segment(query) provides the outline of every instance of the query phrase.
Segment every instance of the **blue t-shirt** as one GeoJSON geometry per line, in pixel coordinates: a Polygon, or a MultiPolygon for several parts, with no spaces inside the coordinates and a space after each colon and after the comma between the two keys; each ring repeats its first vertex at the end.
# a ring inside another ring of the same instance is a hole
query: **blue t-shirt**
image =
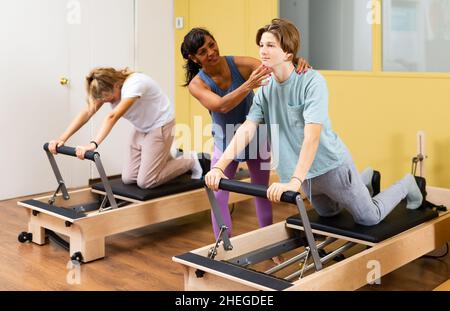
{"type": "Polygon", "coordinates": [[[347,149],[343,142],[332,129],[328,113],[328,92],[325,79],[315,70],[311,70],[299,76],[294,70],[287,80],[281,83],[277,82],[275,78],[271,76],[269,84],[259,89],[255,96],[247,119],[268,125],[269,136],[272,152],[272,161],[277,170],[281,182],[288,182],[292,176],[298,161],[304,138],[304,128],[306,123],[322,124],[322,129],[317,153],[306,178],[312,178],[323,174],[337,167],[343,163],[347,149]]]}

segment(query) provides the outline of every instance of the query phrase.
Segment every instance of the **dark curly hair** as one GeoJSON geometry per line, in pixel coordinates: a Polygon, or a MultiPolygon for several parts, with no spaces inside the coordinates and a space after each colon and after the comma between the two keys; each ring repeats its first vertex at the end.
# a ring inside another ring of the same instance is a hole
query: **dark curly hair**
{"type": "Polygon", "coordinates": [[[199,71],[201,66],[191,60],[189,56],[197,53],[198,49],[205,43],[205,37],[208,36],[215,40],[211,33],[207,30],[203,28],[192,28],[189,32],[184,38],[183,42],[181,45],[181,53],[186,62],[184,67],[185,71],[185,82],[184,86],[188,86],[192,79],[196,76],[199,71]]]}

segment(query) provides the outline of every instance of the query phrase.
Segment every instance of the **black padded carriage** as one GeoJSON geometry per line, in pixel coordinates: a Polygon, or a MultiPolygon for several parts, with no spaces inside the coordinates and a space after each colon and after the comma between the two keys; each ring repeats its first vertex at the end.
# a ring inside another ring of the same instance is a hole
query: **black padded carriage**
{"type": "MultiPolygon", "coordinates": [[[[406,208],[406,201],[404,200],[382,221],[378,224],[374,226],[365,226],[356,224],[351,214],[345,210],[333,217],[321,217],[313,210],[308,211],[308,215],[312,229],[318,230],[347,237],[370,242],[377,243],[403,232],[409,229],[434,218],[438,217],[438,212],[429,208],[422,207],[415,210],[410,210],[406,208]]],[[[302,226],[302,222],[298,214],[288,218],[286,221],[288,225],[302,226]]]]}
{"type": "MultiPolygon", "coordinates": [[[[191,179],[190,175],[184,174],[160,186],[150,189],[141,189],[135,184],[124,184],[120,178],[112,180],[110,182],[113,194],[141,201],[145,201],[169,195],[183,192],[196,189],[202,188],[204,184],[201,179],[191,179]]],[[[92,185],[92,189],[101,191],[105,191],[104,187],[102,183],[97,183],[92,185]]]]}
{"type": "MultiPolygon", "coordinates": [[[[377,243],[393,236],[434,218],[438,217],[438,212],[434,209],[428,208],[435,205],[425,200],[420,208],[413,210],[406,209],[406,199],[399,203],[388,216],[375,226],[364,226],[355,223],[351,214],[345,210],[341,211],[338,215],[331,217],[321,217],[313,210],[308,211],[308,217],[310,221],[312,229],[318,230],[347,237],[370,242],[377,243]]],[[[418,186],[422,193],[424,200],[427,196],[426,189],[426,179],[416,176],[415,178],[418,186]]],[[[374,188],[374,195],[380,192],[380,173],[375,171],[374,177],[371,184],[374,188]]],[[[302,222],[299,215],[295,215],[288,218],[286,221],[288,225],[302,226],[302,222]]]]}
{"type": "MultiPolygon", "coordinates": [[[[125,184],[119,179],[115,179],[110,181],[112,192],[116,195],[141,201],[145,201],[165,196],[202,188],[204,187],[204,179],[192,180],[189,174],[184,174],[160,186],[150,189],[141,189],[135,184],[125,184]]],[[[243,179],[249,177],[249,174],[247,170],[239,170],[234,178],[239,179],[243,179]]],[[[105,190],[102,183],[97,183],[92,185],[93,189],[104,192],[105,190]]]]}
{"type": "MultiPolygon", "coordinates": [[[[165,196],[184,192],[201,188],[205,185],[202,179],[191,179],[190,174],[184,174],[172,180],[157,187],[150,189],[143,189],[138,187],[136,183],[132,184],[124,184],[119,177],[119,179],[110,180],[110,183],[113,194],[124,197],[141,201],[145,201],[165,196]]],[[[200,164],[203,170],[203,176],[209,171],[211,163],[210,155],[205,153],[199,153],[200,164]]],[[[92,189],[104,192],[106,191],[102,182],[91,185],[92,189]]],[[[178,151],[182,153],[182,150],[178,151]]]]}

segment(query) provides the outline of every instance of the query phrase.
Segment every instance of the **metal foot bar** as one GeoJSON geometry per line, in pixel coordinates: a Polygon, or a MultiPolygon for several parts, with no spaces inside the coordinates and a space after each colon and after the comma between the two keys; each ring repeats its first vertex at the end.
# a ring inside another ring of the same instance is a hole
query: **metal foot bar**
{"type": "MultiPolygon", "coordinates": [[[[326,263],[331,260],[336,256],[346,251],[355,245],[357,244],[353,242],[347,242],[347,243],[320,259],[321,263],[325,264],[326,263]]],[[[284,278],[289,281],[290,281],[301,275],[305,272],[310,270],[316,265],[313,263],[311,263],[303,269],[297,271],[286,277],[284,278]]]]}
{"type": "Polygon", "coordinates": [[[319,255],[310,223],[307,215],[305,206],[304,205],[303,200],[300,195],[297,195],[296,200],[297,206],[299,211],[303,226],[304,230],[311,253],[314,263],[314,265],[317,271],[322,269],[322,263],[319,255]]]}
{"type": "MultiPolygon", "coordinates": [[[[295,263],[305,258],[308,252],[307,251],[303,251],[303,252],[275,266],[270,269],[265,271],[264,273],[268,274],[272,274],[278,272],[294,263],[295,263]]],[[[325,240],[317,245],[317,249],[321,249],[336,241],[338,239],[334,238],[328,238],[325,240]]]]}
{"type": "MultiPolygon", "coordinates": [[[[281,197],[281,201],[289,203],[296,204],[300,214],[303,224],[304,230],[309,248],[310,248],[316,270],[320,270],[322,266],[315,241],[307,214],[300,193],[288,191],[283,193],[281,197]]],[[[221,179],[219,185],[219,189],[266,198],[267,198],[267,187],[262,185],[255,185],[248,183],[225,179],[221,179]]],[[[220,213],[220,209],[213,193],[211,189],[205,187],[213,212],[214,216],[219,227],[221,227],[224,223],[220,213]]],[[[224,250],[231,250],[232,246],[229,239],[228,232],[223,233],[224,250]]]]}
{"type": "Polygon", "coordinates": [[[216,239],[215,245],[209,249],[208,254],[208,256],[210,259],[214,259],[217,254],[217,250],[221,241],[222,241],[222,237],[228,228],[224,225],[223,224],[220,228],[220,231],[218,236],[216,239]]]}
{"type": "MultiPolygon", "coordinates": [[[[110,204],[110,207],[113,209],[118,208],[117,203],[114,197],[111,186],[107,178],[107,176],[104,169],[100,159],[100,156],[97,152],[94,156],[94,162],[96,166],[103,184],[105,189],[106,195],[110,204]]],[[[102,207],[99,211],[99,212],[104,211],[102,207]]]]}
{"type": "MultiPolygon", "coordinates": [[[[208,199],[211,205],[214,217],[216,220],[216,222],[220,229],[222,234],[221,235],[220,233],[218,238],[217,236],[218,242],[220,238],[222,238],[224,250],[232,250],[233,248],[230,241],[228,233],[228,229],[224,224],[224,222],[222,216],[220,212],[220,208],[212,190],[206,187],[205,188],[207,193],[208,199]],[[222,229],[227,228],[224,230],[222,229]]],[[[216,241],[216,249],[217,251],[218,244],[216,241]]]]}
{"type": "Polygon", "coordinates": [[[64,199],[69,201],[70,197],[70,196],[65,185],[65,183],[63,179],[57,164],[54,157],[52,153],[48,151],[48,147],[46,150],[45,145],[43,145],[50,163],[55,176],[58,184],[58,186],[52,197],[49,199],[48,204],[53,204],[57,195],[59,191],[61,191],[64,199]]]}
{"type": "MultiPolygon", "coordinates": [[[[98,171],[103,184],[105,189],[106,195],[110,204],[110,208],[114,209],[118,207],[117,203],[112,192],[112,190],[106,174],[100,159],[100,155],[96,152],[91,151],[87,151],[84,156],[88,159],[94,162],[98,171]]],[[[53,204],[54,201],[58,192],[61,190],[64,199],[69,201],[70,197],[61,174],[53,154],[49,151],[47,142],[43,147],[46,152],[48,158],[58,183],[58,187],[51,199],[49,200],[49,204],[53,204]]],[[[76,152],[75,148],[66,146],[61,146],[56,149],[58,153],[71,156],[76,157],[76,152]]],[[[104,209],[100,208],[99,213],[104,209]]]]}
{"type": "Polygon", "coordinates": [[[295,237],[278,242],[237,257],[233,258],[227,260],[227,262],[237,265],[242,266],[246,266],[264,261],[274,257],[278,255],[298,248],[305,245],[305,242],[303,236],[295,236],[295,237]]]}

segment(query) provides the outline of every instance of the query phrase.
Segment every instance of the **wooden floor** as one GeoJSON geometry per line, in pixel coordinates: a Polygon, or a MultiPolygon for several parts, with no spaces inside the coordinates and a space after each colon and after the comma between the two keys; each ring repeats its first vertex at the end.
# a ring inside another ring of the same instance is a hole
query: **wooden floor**
{"type": "MultiPolygon", "coordinates": [[[[17,241],[18,234],[27,229],[26,209],[16,206],[16,200],[0,201],[0,290],[165,290],[183,290],[183,274],[180,266],[172,262],[171,257],[212,243],[213,237],[209,213],[201,213],[173,221],[132,231],[107,238],[106,251],[106,258],[86,264],[81,265],[80,285],[70,285],[67,281],[67,275],[74,272],[67,267],[69,256],[67,252],[53,243],[40,246],[30,243],[22,244],[17,241]]],[[[421,258],[382,278],[381,285],[366,286],[361,290],[431,290],[450,278],[450,256],[448,255],[441,260],[421,258]]],[[[240,234],[258,228],[252,199],[236,206],[233,214],[234,234],[240,234]]],[[[292,205],[275,205],[274,210],[274,222],[283,221],[286,217],[296,213],[296,207],[292,205]]],[[[181,201],[179,208],[183,208],[181,201]]]]}

